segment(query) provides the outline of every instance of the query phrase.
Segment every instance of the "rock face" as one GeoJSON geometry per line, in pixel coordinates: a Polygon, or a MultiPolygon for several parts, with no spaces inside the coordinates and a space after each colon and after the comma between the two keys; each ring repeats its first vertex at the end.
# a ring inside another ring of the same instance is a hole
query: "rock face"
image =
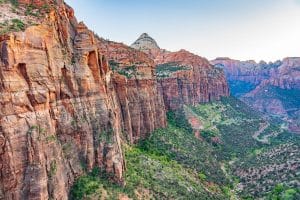
{"type": "Polygon", "coordinates": [[[156,129],[162,127],[166,127],[166,112],[162,94],[157,87],[157,81],[154,72],[154,62],[144,53],[131,48],[123,44],[119,43],[106,41],[102,39],[99,45],[101,53],[107,57],[113,67],[112,61],[116,64],[118,69],[115,69],[116,72],[129,72],[129,68],[133,68],[132,74],[127,74],[131,76],[126,78],[118,73],[114,73],[113,80],[116,89],[120,104],[122,116],[122,125],[123,131],[129,140],[132,142],[136,141],[147,136],[156,129]]]}
{"type": "Polygon", "coordinates": [[[251,83],[255,85],[261,84],[260,83],[264,80],[269,79],[271,76],[276,74],[276,69],[283,63],[280,61],[276,61],[275,63],[269,62],[271,63],[267,63],[263,61],[256,63],[257,62],[251,60],[249,61],[244,61],[234,60],[227,58],[218,58],[210,62],[212,63],[212,64],[224,69],[226,76],[229,81],[243,81],[251,83]]]}
{"type": "Polygon", "coordinates": [[[160,49],[158,45],[155,40],[146,33],[143,33],[131,46],[131,47],[136,49],[140,50],[144,51],[143,50],[147,51],[148,50],[154,50],[154,49],[158,50],[160,49]]]}
{"type": "Polygon", "coordinates": [[[277,86],[283,89],[300,89],[300,58],[295,57],[293,58],[286,58],[283,60],[281,65],[280,65],[275,73],[272,73],[271,77],[269,81],[271,85],[277,86]]]}
{"type": "Polygon", "coordinates": [[[159,86],[162,91],[164,98],[166,107],[169,109],[176,109],[180,107],[184,104],[191,105],[218,100],[223,96],[229,96],[229,91],[228,86],[223,71],[214,67],[205,59],[184,50],[180,50],[182,51],[171,53],[164,53],[158,57],[157,56],[156,63],[158,64],[171,63],[176,63],[181,66],[185,66],[187,70],[180,70],[173,73],[168,77],[159,79],[159,86]]]}
{"type": "Polygon", "coordinates": [[[19,4],[33,5],[37,6],[41,6],[51,4],[56,4],[61,5],[63,4],[63,0],[18,0],[19,4]]]}
{"type": "Polygon", "coordinates": [[[143,70],[144,66],[140,66],[145,73],[146,78],[134,78],[130,80],[123,76],[115,75],[110,69],[106,58],[97,40],[84,24],[76,22],[71,9],[62,3],[51,11],[43,24],[31,27],[24,32],[14,33],[1,37],[0,46],[0,141],[0,199],[67,199],[69,189],[75,178],[82,174],[84,170],[90,170],[95,167],[99,167],[107,173],[114,174],[114,180],[122,183],[125,166],[121,145],[121,133],[127,134],[131,141],[144,137],[156,128],[166,126],[166,118],[162,98],[157,96],[156,83],[150,66],[143,70]]]}
{"type": "Polygon", "coordinates": [[[295,88],[300,89],[300,58],[294,57],[289,58],[285,58],[283,61],[279,61],[267,63],[263,61],[257,63],[254,61],[244,61],[232,60],[228,58],[218,58],[215,60],[211,61],[211,63],[224,69],[226,75],[229,81],[242,81],[258,85],[263,82],[264,85],[266,81],[272,85],[277,86],[283,89],[290,89],[295,88]]]}
{"type": "Polygon", "coordinates": [[[258,110],[270,115],[279,116],[287,121],[291,130],[295,132],[300,132],[300,123],[298,115],[300,108],[300,58],[294,57],[286,58],[282,61],[277,61],[274,63],[267,63],[262,61],[259,63],[252,61],[244,61],[232,60],[228,58],[221,58],[211,61],[211,63],[224,69],[226,75],[229,81],[231,89],[234,95],[236,95],[245,102],[258,110]]]}
{"type": "MultiPolygon", "coordinates": [[[[125,167],[125,163],[121,146],[125,140],[133,143],[149,135],[154,129],[166,126],[166,110],[180,108],[184,103],[193,104],[210,101],[228,95],[228,88],[223,73],[209,64],[207,60],[185,51],[173,53],[161,50],[151,41],[142,45],[153,50],[148,54],[119,43],[105,41],[97,37],[82,23],[78,23],[71,8],[62,1],[33,1],[19,0],[20,5],[32,3],[36,6],[42,6],[46,3],[51,4],[49,12],[39,25],[31,26],[22,32],[15,32],[0,36],[0,174],[0,199],[67,199],[70,187],[76,178],[84,173],[98,167],[105,173],[111,174],[114,181],[120,184],[124,183],[123,174],[125,167]],[[184,69],[172,73],[170,77],[157,80],[156,66],[167,62],[175,62],[180,65],[185,65],[184,69]]],[[[144,34],[142,39],[149,37],[144,34]]]]}
{"type": "Polygon", "coordinates": [[[114,180],[121,183],[123,179],[124,163],[120,137],[122,129],[122,123],[118,97],[114,85],[111,71],[104,57],[100,52],[93,34],[81,23],[77,23],[71,14],[72,10],[62,4],[56,9],[51,11],[45,23],[28,28],[25,32],[14,33],[1,37],[0,46],[0,151],[0,199],[67,199],[69,190],[75,178],[82,174],[86,170],[90,170],[95,167],[99,167],[108,173],[114,174],[114,180]]]}
{"type": "Polygon", "coordinates": [[[99,167],[107,173],[113,174],[113,180],[122,184],[125,166],[121,145],[121,134],[131,142],[147,136],[155,129],[166,126],[166,114],[162,96],[157,89],[157,83],[153,72],[154,62],[144,53],[116,43],[110,46],[94,37],[93,33],[82,23],[78,23],[74,17],[73,10],[66,5],[60,3],[49,15],[43,24],[29,28],[24,32],[14,33],[1,37],[0,46],[0,101],[1,105],[0,110],[0,199],[67,199],[69,189],[75,178],[81,175],[84,171],[99,167]],[[130,78],[121,75],[111,70],[107,60],[115,57],[121,64],[123,68],[136,63],[137,71],[134,77],[130,78]]]}
{"type": "Polygon", "coordinates": [[[208,60],[199,56],[193,54],[185,50],[181,50],[177,52],[170,52],[162,49],[158,49],[156,42],[152,40],[152,45],[144,45],[143,38],[146,38],[144,33],[132,46],[133,48],[140,49],[154,59],[156,66],[163,70],[165,64],[166,71],[169,64],[171,64],[183,69],[174,71],[174,70],[166,77],[158,78],[158,87],[163,95],[165,105],[167,109],[179,109],[183,104],[194,105],[198,103],[202,103],[220,99],[223,96],[229,96],[229,91],[226,79],[222,70],[216,68],[210,64],[208,60]]]}

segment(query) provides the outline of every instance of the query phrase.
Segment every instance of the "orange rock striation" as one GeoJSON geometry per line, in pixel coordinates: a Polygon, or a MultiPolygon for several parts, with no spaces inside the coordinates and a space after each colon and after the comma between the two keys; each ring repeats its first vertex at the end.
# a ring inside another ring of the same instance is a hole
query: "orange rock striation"
{"type": "Polygon", "coordinates": [[[221,70],[212,66],[207,59],[200,57],[185,50],[181,50],[177,52],[171,52],[158,48],[157,44],[150,45],[148,41],[154,41],[153,39],[149,39],[150,36],[144,34],[131,46],[141,50],[148,54],[150,57],[154,59],[156,65],[173,64],[178,66],[182,66],[185,70],[178,70],[169,74],[167,77],[159,78],[158,81],[158,87],[163,95],[165,105],[167,109],[179,109],[183,104],[193,105],[220,99],[223,96],[229,96],[229,91],[226,79],[222,70],[221,70]],[[146,39],[146,43],[142,41],[146,39]]]}
{"type": "Polygon", "coordinates": [[[54,5],[41,24],[27,28],[24,32],[16,32],[0,36],[0,199],[67,199],[70,188],[76,178],[84,173],[98,167],[106,173],[113,174],[112,179],[120,184],[124,183],[123,173],[125,169],[125,163],[121,145],[126,140],[132,143],[148,136],[154,129],[166,126],[166,110],[179,108],[184,104],[194,104],[218,99],[229,94],[227,84],[222,71],[215,68],[205,59],[185,51],[181,51],[173,53],[155,48],[155,55],[137,50],[120,43],[110,42],[97,37],[82,23],[78,23],[71,8],[62,1],[19,0],[21,4],[33,3],[37,6],[42,6],[45,2],[54,5]],[[175,62],[188,68],[172,73],[170,77],[158,79],[156,72],[156,65],[169,62],[175,62]]]}

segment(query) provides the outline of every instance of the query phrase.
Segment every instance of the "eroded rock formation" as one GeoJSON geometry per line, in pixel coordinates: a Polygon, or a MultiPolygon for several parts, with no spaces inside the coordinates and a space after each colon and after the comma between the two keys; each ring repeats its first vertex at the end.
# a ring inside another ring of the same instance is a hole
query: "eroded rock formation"
{"type": "Polygon", "coordinates": [[[271,62],[267,63],[263,61],[257,63],[254,61],[244,61],[234,60],[227,58],[218,58],[210,62],[211,63],[224,69],[226,75],[229,81],[243,81],[258,85],[264,82],[263,85],[267,83],[272,85],[277,86],[283,89],[290,89],[295,88],[300,89],[300,58],[294,57],[284,58],[282,61],[279,60],[273,63],[271,62]]]}
{"type": "Polygon", "coordinates": [[[114,73],[113,80],[119,99],[122,116],[122,122],[123,131],[128,139],[132,142],[134,142],[149,135],[153,131],[158,128],[166,126],[166,112],[162,94],[157,87],[157,81],[154,72],[154,62],[144,53],[131,48],[123,44],[100,39],[99,46],[101,52],[110,62],[112,68],[116,68],[114,73]]]}
{"type": "Polygon", "coordinates": [[[121,145],[120,137],[122,130],[122,124],[119,102],[112,78],[112,72],[98,48],[93,34],[81,23],[77,23],[68,7],[62,4],[57,9],[50,12],[46,22],[40,25],[31,27],[22,32],[12,33],[0,39],[0,55],[1,59],[0,68],[0,165],[0,199],[67,199],[69,190],[75,178],[82,174],[86,170],[90,170],[95,167],[99,167],[109,173],[114,174],[114,180],[123,183],[124,160],[121,145]]]}
{"type": "Polygon", "coordinates": [[[300,132],[300,123],[298,115],[300,108],[299,106],[300,102],[300,58],[294,57],[290,57],[279,61],[267,63],[263,61],[259,63],[252,61],[240,61],[227,58],[221,58],[211,61],[211,63],[224,69],[226,75],[230,83],[231,91],[234,91],[233,94],[238,96],[242,100],[256,109],[272,116],[278,116],[289,124],[289,129],[294,132],[300,132]]]}
{"type": "Polygon", "coordinates": [[[121,144],[126,140],[132,143],[149,135],[154,129],[166,126],[166,110],[181,107],[184,103],[193,104],[218,99],[224,95],[228,95],[228,88],[222,72],[212,67],[207,60],[185,51],[173,53],[155,48],[155,54],[148,54],[119,43],[105,41],[97,37],[82,23],[78,23],[71,8],[62,1],[32,1],[20,0],[19,4],[32,4],[39,6],[50,3],[50,10],[41,21],[39,25],[31,26],[24,31],[10,33],[0,36],[0,174],[0,199],[67,199],[70,187],[78,176],[97,167],[110,174],[113,180],[121,184],[125,181],[123,175],[125,164],[121,144]],[[189,68],[172,73],[170,77],[158,80],[156,76],[156,65],[167,62],[174,62],[184,65],[189,68]]]}
{"type": "Polygon", "coordinates": [[[185,50],[181,50],[177,52],[171,52],[158,48],[157,44],[153,39],[150,40],[148,35],[142,34],[140,38],[131,46],[134,48],[139,49],[148,54],[152,58],[154,59],[156,66],[164,67],[164,65],[174,65],[183,69],[172,72],[165,77],[158,78],[158,87],[163,95],[165,104],[167,109],[179,109],[183,104],[194,105],[198,103],[202,103],[220,99],[223,96],[229,96],[229,91],[226,79],[222,70],[218,69],[211,65],[207,59],[200,57],[185,50]],[[152,41],[156,43],[152,45],[148,43],[152,41]]]}

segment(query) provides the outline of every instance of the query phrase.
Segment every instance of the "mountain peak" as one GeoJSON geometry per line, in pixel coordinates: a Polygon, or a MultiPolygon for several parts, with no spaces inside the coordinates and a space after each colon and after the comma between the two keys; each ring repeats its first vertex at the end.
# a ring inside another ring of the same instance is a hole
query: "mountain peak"
{"type": "Polygon", "coordinates": [[[133,48],[140,50],[147,50],[145,51],[156,49],[160,49],[155,40],[146,33],[144,33],[130,46],[133,48]]]}
{"type": "Polygon", "coordinates": [[[149,33],[142,33],[140,37],[138,38],[148,38],[146,37],[151,38],[148,34],[149,33]]]}

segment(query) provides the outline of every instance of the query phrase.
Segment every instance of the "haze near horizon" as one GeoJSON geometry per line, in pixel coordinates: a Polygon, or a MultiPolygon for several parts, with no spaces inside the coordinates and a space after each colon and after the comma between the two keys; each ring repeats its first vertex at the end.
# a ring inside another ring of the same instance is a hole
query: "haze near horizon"
{"type": "Polygon", "coordinates": [[[249,1],[229,0],[225,1],[219,0],[208,1],[202,0],[197,1],[193,0],[146,0],[142,1],[134,0],[123,1],[119,0],[103,0],[97,1],[87,0],[83,1],[67,0],[65,1],[74,8],[78,20],[82,21],[100,36],[107,39],[131,45],[140,35],[145,32],[155,39],[161,48],[173,51],[179,50],[183,48],[206,58],[211,59],[218,57],[229,57],[234,59],[247,60],[252,59],[258,61],[262,60],[269,61],[273,61],[287,57],[295,57],[300,56],[300,0],[255,0],[249,1]]]}

